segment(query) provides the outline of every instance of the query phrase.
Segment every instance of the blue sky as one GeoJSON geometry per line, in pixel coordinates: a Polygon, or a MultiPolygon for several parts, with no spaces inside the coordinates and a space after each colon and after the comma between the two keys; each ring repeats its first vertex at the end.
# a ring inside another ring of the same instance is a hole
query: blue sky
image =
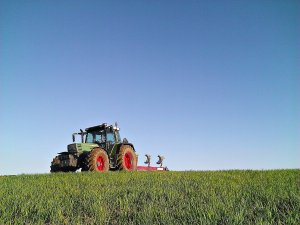
{"type": "Polygon", "coordinates": [[[79,129],[105,122],[112,123],[118,121],[123,137],[134,143],[142,163],[145,152],[155,156],[160,153],[166,156],[166,165],[173,170],[265,169],[282,168],[299,168],[299,124],[299,52],[299,1],[147,1],[2,1],[0,5],[0,137],[1,144],[0,174],[45,173],[49,171],[50,162],[57,152],[64,151],[71,140],[71,134],[79,129]]]}

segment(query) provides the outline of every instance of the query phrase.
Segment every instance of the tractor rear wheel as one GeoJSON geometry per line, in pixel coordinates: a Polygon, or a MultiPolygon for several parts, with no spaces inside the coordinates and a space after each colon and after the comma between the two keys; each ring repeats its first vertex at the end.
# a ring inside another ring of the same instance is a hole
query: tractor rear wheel
{"type": "Polygon", "coordinates": [[[100,148],[94,148],[87,157],[87,162],[88,170],[91,171],[95,171],[104,172],[109,170],[109,159],[107,154],[105,150],[100,148]]]}
{"type": "Polygon", "coordinates": [[[118,166],[119,170],[131,171],[135,171],[137,168],[137,157],[133,149],[130,145],[122,145],[118,156],[118,166]]]}

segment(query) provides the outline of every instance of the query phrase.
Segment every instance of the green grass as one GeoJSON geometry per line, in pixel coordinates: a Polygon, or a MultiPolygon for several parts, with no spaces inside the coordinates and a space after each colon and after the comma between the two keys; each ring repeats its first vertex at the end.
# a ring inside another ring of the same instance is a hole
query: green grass
{"type": "Polygon", "coordinates": [[[119,172],[97,173],[74,173],[35,175],[0,176],[0,224],[300,224],[300,195],[299,186],[300,170],[249,171],[184,172],[139,172],[129,173],[119,172]]]}

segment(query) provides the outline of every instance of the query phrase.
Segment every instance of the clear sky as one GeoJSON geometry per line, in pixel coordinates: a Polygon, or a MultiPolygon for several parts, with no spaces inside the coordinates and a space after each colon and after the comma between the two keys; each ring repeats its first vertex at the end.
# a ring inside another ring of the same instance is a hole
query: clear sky
{"type": "Polygon", "coordinates": [[[117,1],[0,1],[0,174],[47,173],[52,159],[59,152],[66,150],[67,144],[72,143],[71,134],[81,129],[106,122],[111,123],[117,121],[121,129],[121,136],[134,143],[140,156],[140,162],[144,161],[143,154],[148,153],[154,157],[161,152],[166,158],[166,165],[172,170],[264,169],[283,168],[299,168],[300,155],[299,86],[300,39],[299,30],[299,1],[294,0],[208,1],[143,1],[139,0],[117,1]]]}

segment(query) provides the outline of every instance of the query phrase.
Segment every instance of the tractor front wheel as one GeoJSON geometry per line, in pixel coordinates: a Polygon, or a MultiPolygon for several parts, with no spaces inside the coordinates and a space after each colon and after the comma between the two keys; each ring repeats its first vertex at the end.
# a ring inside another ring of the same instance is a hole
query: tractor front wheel
{"type": "Polygon", "coordinates": [[[88,163],[88,169],[89,171],[93,171],[104,172],[109,170],[109,159],[107,154],[106,151],[100,148],[94,148],[88,156],[87,155],[88,159],[87,161],[88,163]]]}
{"type": "Polygon", "coordinates": [[[118,157],[118,166],[119,170],[131,171],[135,171],[137,168],[137,157],[133,149],[130,145],[122,145],[118,157]]]}

